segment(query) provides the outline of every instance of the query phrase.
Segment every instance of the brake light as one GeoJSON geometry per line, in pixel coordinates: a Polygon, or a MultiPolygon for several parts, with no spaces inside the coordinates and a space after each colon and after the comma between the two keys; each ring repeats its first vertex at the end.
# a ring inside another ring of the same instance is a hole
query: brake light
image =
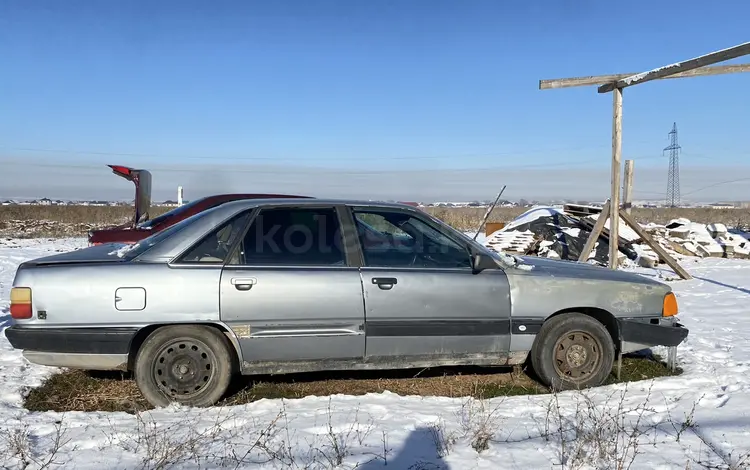
{"type": "Polygon", "coordinates": [[[672,292],[670,292],[665,295],[663,302],[663,309],[662,314],[664,317],[668,317],[672,316],[677,315],[679,310],[675,294],[672,292]]]}
{"type": "Polygon", "coordinates": [[[31,289],[26,287],[15,287],[11,289],[10,298],[10,310],[11,318],[16,319],[28,319],[32,317],[32,308],[31,289]]]}
{"type": "Polygon", "coordinates": [[[132,177],[132,173],[133,173],[131,168],[119,165],[108,165],[113,171],[113,173],[117,174],[126,178],[128,178],[132,177]]]}

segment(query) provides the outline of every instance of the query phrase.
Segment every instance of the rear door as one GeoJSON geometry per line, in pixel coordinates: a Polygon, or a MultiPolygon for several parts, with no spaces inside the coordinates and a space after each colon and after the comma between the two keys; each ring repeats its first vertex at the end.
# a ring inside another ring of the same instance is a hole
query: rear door
{"type": "Polygon", "coordinates": [[[331,206],[302,206],[293,207],[283,206],[262,208],[249,227],[236,253],[222,271],[220,288],[221,318],[237,334],[245,361],[250,363],[325,360],[361,360],[365,350],[364,315],[361,280],[357,266],[351,266],[343,239],[338,208],[331,206]]]}
{"type": "Polygon", "coordinates": [[[358,229],[363,265],[361,271],[365,298],[367,346],[366,360],[398,360],[401,364],[430,362],[443,364],[482,363],[503,363],[510,347],[510,291],[507,277],[501,269],[473,273],[470,254],[464,240],[460,240],[416,211],[387,208],[354,207],[352,217],[358,229]]]}

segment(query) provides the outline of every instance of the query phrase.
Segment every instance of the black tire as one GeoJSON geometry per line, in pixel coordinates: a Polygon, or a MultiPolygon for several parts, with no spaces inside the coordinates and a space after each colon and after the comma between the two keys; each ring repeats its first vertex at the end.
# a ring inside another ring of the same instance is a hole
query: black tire
{"type": "Polygon", "coordinates": [[[535,373],[544,384],[556,390],[582,389],[601,385],[611,372],[615,356],[615,348],[612,338],[604,325],[592,317],[579,313],[569,313],[554,317],[546,321],[535,339],[531,354],[531,363],[535,373]]]}
{"type": "Polygon", "coordinates": [[[213,327],[197,325],[174,325],[160,328],[150,334],[139,349],[135,359],[134,372],[136,382],[141,392],[148,402],[157,407],[166,406],[173,402],[189,406],[204,407],[213,405],[221,399],[229,387],[232,377],[234,356],[232,346],[222,332],[213,327]]]}

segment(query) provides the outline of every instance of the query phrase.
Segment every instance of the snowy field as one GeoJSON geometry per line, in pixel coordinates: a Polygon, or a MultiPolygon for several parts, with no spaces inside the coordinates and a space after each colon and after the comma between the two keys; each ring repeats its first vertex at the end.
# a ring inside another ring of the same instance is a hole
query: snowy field
{"type": "MultiPolygon", "coordinates": [[[[296,400],[261,400],[248,405],[200,410],[175,408],[156,410],[136,416],[123,413],[30,413],[23,408],[23,394],[59,370],[28,364],[0,332],[0,468],[26,468],[127,469],[134,468],[251,468],[470,469],[547,469],[570,468],[645,469],[750,468],[750,289],[750,261],[709,258],[683,263],[696,279],[672,282],[679,298],[682,322],[691,330],[688,339],[677,350],[683,376],[603,387],[592,391],[482,400],[399,396],[389,393],[354,396],[309,397],[296,400]]],[[[84,239],[40,240],[0,240],[0,328],[9,325],[8,299],[15,268],[24,260],[85,246],[84,239]]],[[[638,269],[645,276],[661,276],[657,270],[638,269]]]]}

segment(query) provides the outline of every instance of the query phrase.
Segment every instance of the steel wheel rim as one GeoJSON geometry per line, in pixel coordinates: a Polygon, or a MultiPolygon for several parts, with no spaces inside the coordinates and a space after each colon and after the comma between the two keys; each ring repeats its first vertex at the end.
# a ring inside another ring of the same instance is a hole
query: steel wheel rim
{"type": "Polygon", "coordinates": [[[599,340],[591,334],[581,331],[572,331],[560,336],[555,344],[553,352],[553,360],[557,376],[576,383],[584,381],[596,373],[601,366],[603,349],[599,340]]]}
{"type": "Polygon", "coordinates": [[[200,394],[211,384],[214,378],[217,362],[216,356],[204,342],[187,337],[171,340],[159,349],[152,366],[152,377],[159,388],[165,395],[175,398],[188,399],[200,394]]]}

